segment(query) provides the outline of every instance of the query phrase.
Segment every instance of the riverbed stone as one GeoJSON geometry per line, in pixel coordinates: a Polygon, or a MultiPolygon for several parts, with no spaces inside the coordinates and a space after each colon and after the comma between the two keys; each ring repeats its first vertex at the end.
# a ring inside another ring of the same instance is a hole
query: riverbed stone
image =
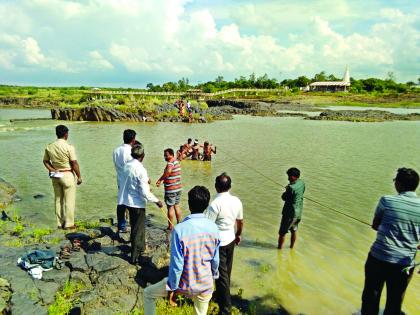
{"type": "MultiPolygon", "coordinates": [[[[81,233],[64,233],[60,230],[52,231],[50,240],[61,238],[60,244],[48,244],[30,245],[19,248],[5,247],[3,243],[0,244],[0,307],[4,309],[9,308],[12,314],[46,314],[49,306],[53,303],[57,292],[61,290],[69,279],[83,284],[83,289],[78,294],[78,312],[85,314],[104,314],[129,313],[133,308],[142,306],[143,294],[139,274],[143,273],[154,279],[162,278],[163,274],[155,265],[160,265],[167,261],[168,237],[163,226],[156,227],[150,220],[152,216],[147,216],[146,224],[147,254],[150,258],[151,262],[149,269],[135,265],[129,263],[130,243],[125,244],[114,240],[116,228],[106,224],[98,228],[85,230],[81,233]],[[61,269],[44,272],[41,280],[33,279],[27,272],[16,265],[17,259],[28,252],[37,249],[49,249],[56,252],[58,256],[62,246],[71,246],[71,241],[75,238],[83,239],[82,243],[86,244],[90,242],[100,244],[99,250],[89,252],[89,246],[83,246],[79,252],[71,252],[69,259],[64,261],[65,265],[61,269]],[[6,283],[10,284],[9,289],[6,283]]],[[[19,239],[19,236],[7,236],[11,238],[19,239]]]]}

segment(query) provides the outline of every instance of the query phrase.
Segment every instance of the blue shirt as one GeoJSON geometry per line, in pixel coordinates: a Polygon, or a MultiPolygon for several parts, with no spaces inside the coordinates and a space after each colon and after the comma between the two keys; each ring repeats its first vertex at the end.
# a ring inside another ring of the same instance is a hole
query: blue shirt
{"type": "Polygon", "coordinates": [[[420,201],[415,192],[408,191],[403,192],[396,196],[385,196],[381,198],[376,209],[375,215],[375,219],[380,221],[378,228],[377,237],[370,250],[371,255],[379,260],[400,265],[407,266],[413,265],[415,259],[417,248],[420,238],[420,201]]]}
{"type": "Polygon", "coordinates": [[[211,294],[213,291],[213,279],[218,278],[219,254],[219,245],[220,243],[218,229],[215,223],[206,218],[203,214],[191,214],[184,219],[182,223],[176,225],[172,233],[171,244],[171,250],[169,272],[167,283],[167,290],[172,291],[178,290],[179,292],[188,296],[195,296],[199,294],[211,294]]]}

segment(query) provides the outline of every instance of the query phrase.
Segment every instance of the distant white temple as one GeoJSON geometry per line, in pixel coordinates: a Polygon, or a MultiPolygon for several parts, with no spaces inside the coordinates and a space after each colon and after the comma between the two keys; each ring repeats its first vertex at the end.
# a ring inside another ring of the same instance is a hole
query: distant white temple
{"type": "Polygon", "coordinates": [[[312,91],[333,92],[342,92],[342,91],[346,92],[350,86],[350,81],[349,68],[350,67],[346,66],[344,76],[342,81],[332,81],[318,82],[314,82],[309,85],[309,90],[312,91]]]}

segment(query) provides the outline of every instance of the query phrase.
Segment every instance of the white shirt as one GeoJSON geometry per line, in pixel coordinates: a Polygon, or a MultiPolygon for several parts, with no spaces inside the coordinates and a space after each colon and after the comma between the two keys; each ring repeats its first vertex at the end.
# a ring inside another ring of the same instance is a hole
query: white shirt
{"type": "Polygon", "coordinates": [[[211,202],[210,206],[206,209],[204,213],[206,217],[215,222],[218,227],[221,241],[221,246],[225,246],[231,243],[235,238],[235,226],[236,220],[243,220],[243,207],[240,199],[230,194],[230,192],[224,192],[216,195],[215,199],[211,202]]]}
{"type": "Polygon", "coordinates": [[[155,195],[151,193],[149,183],[148,184],[149,178],[147,172],[143,165],[138,159],[133,159],[126,163],[122,171],[121,184],[118,194],[118,204],[138,208],[146,208],[147,202],[158,202],[159,200],[155,195]]]}
{"type": "Polygon", "coordinates": [[[117,175],[117,182],[119,188],[121,185],[121,175],[125,164],[132,159],[131,152],[131,145],[127,144],[123,144],[119,146],[113,151],[113,160],[117,175]]]}

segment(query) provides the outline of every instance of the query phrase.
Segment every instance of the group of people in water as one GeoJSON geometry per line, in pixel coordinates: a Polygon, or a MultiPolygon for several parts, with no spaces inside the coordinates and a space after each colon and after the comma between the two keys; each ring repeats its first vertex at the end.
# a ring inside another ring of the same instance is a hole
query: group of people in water
{"type": "MultiPolygon", "coordinates": [[[[239,198],[230,194],[232,179],[225,172],[216,177],[214,186],[217,194],[210,203],[210,192],[206,187],[197,185],[188,191],[188,206],[191,213],[182,220],[180,203],[183,186],[181,179],[181,161],[189,157],[194,160],[210,161],[212,153],[216,153],[216,148],[207,142],[202,145],[189,139],[176,153],[169,147],[162,153],[167,164],[155,186],[164,185],[164,202],[167,207],[168,230],[171,234],[169,275],[159,282],[144,289],[144,307],[146,315],[156,314],[155,299],[167,296],[171,305],[176,305],[176,294],[186,295],[194,300],[194,314],[206,315],[210,298],[214,296],[219,306],[220,314],[231,314],[230,282],[234,249],[240,243],[244,224],[242,203],[239,198]],[[216,290],[213,295],[214,279],[216,290]]],[[[379,201],[371,227],[378,232],[367,258],[365,268],[365,284],[362,296],[362,315],[378,314],[382,289],[385,283],[387,287],[387,300],[384,315],[400,315],[405,292],[414,273],[416,252],[420,247],[420,201],[415,192],[419,184],[419,175],[414,169],[399,168],[394,179],[394,185],[398,195],[382,197],[379,201]]],[[[143,264],[149,260],[145,256],[145,214],[147,202],[152,202],[162,209],[164,204],[150,190],[151,181],[142,162],[145,156],[145,146],[138,141],[134,130],[128,129],[123,132],[123,143],[114,150],[113,159],[117,175],[118,197],[117,207],[118,233],[130,232],[131,250],[131,264],[143,264]],[[129,230],[125,214],[128,210],[131,230],[129,230]]],[[[46,147],[43,162],[49,172],[54,190],[57,228],[74,229],[74,216],[76,185],[83,183],[74,147],[67,143],[69,129],[60,124],[56,129],[57,140],[46,147]]],[[[282,250],[287,232],[291,232],[290,249],[295,245],[298,226],[301,221],[305,188],[299,169],[292,167],[287,172],[289,183],[281,197],[284,201],[277,248],[282,250]]]]}
{"type": "Polygon", "coordinates": [[[216,146],[214,146],[207,141],[202,144],[199,143],[198,139],[194,139],[194,143],[190,137],[185,144],[181,145],[179,149],[176,153],[176,157],[179,162],[186,159],[206,161],[212,161],[212,153],[216,154],[216,146]]]}

